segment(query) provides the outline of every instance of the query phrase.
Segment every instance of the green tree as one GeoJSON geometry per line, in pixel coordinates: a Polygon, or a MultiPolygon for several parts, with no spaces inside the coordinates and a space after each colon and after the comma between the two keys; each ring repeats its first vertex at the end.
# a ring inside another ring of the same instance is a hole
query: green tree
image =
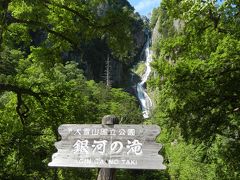
{"type": "Polygon", "coordinates": [[[51,169],[47,166],[55,149],[53,145],[55,141],[60,140],[57,129],[60,124],[67,123],[100,123],[102,117],[107,114],[114,114],[124,122],[138,123],[141,119],[141,113],[134,98],[122,90],[106,88],[102,83],[97,83],[84,77],[84,72],[79,69],[80,64],[74,63],[75,57],[64,55],[78,51],[79,59],[83,57],[85,45],[96,39],[103,40],[107,43],[110,50],[115,57],[120,57],[123,61],[132,47],[132,34],[131,24],[134,20],[133,10],[126,1],[112,1],[92,0],[88,1],[68,0],[64,1],[48,0],[31,1],[27,0],[1,0],[0,5],[0,144],[1,148],[0,155],[0,178],[9,179],[74,179],[78,177],[85,179],[95,179],[96,170],[62,169],[51,169]]]}
{"type": "MultiPolygon", "coordinates": [[[[161,21],[159,30],[162,34],[161,40],[155,44],[156,60],[152,65],[158,73],[158,77],[151,82],[153,87],[157,87],[160,91],[156,110],[155,119],[164,128],[169,129],[169,134],[175,126],[175,131],[179,130],[181,135],[186,143],[186,148],[190,146],[198,148],[200,144],[203,148],[198,152],[201,158],[196,160],[196,162],[209,164],[213,163],[216,168],[212,169],[216,179],[238,179],[240,175],[239,167],[240,159],[237,152],[240,146],[239,139],[240,120],[239,111],[240,84],[238,84],[240,63],[239,47],[240,39],[239,35],[240,31],[239,20],[239,3],[236,1],[224,1],[221,5],[216,1],[179,1],[174,0],[162,2],[159,15],[161,21]]],[[[179,157],[173,159],[177,162],[179,157]]],[[[172,174],[170,166],[169,174],[172,174]]],[[[202,174],[196,170],[196,174],[202,174]]],[[[181,179],[188,179],[185,176],[181,179]]],[[[171,151],[167,149],[167,154],[171,151]]],[[[177,173],[181,174],[182,170],[177,173]]]]}
{"type": "Polygon", "coordinates": [[[0,110],[1,114],[0,118],[1,142],[1,167],[0,176],[7,178],[47,178],[51,179],[54,177],[64,179],[69,176],[73,178],[79,175],[84,179],[92,179],[96,175],[95,171],[88,170],[84,171],[75,170],[52,170],[47,165],[51,160],[51,154],[55,151],[53,145],[55,141],[59,140],[59,136],[57,130],[58,126],[64,123],[76,123],[80,124],[87,123],[100,123],[103,116],[107,114],[116,114],[122,120],[137,123],[141,120],[141,111],[137,108],[135,99],[126,93],[118,89],[108,89],[102,84],[97,84],[93,81],[86,81],[81,72],[74,63],[69,63],[65,65],[59,64],[55,64],[54,68],[46,71],[43,63],[30,64],[28,67],[26,64],[20,63],[18,70],[17,80],[19,84],[26,87],[30,86],[35,94],[25,93],[25,89],[18,89],[24,94],[21,94],[22,104],[19,110],[21,114],[20,118],[15,109],[19,102],[18,96],[15,91],[7,93],[1,96],[1,106],[0,110]],[[45,92],[44,94],[36,92],[45,92]]]}

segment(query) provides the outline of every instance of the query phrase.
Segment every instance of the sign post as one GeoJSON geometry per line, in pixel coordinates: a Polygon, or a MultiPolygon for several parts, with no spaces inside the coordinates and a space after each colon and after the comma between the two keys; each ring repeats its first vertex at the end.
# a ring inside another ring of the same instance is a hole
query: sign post
{"type": "Polygon", "coordinates": [[[52,162],[49,163],[49,166],[56,167],[72,167],[95,168],[102,168],[99,172],[98,180],[103,180],[106,176],[114,178],[114,169],[120,168],[125,169],[163,169],[167,168],[163,164],[163,157],[158,153],[162,146],[162,145],[155,142],[155,138],[160,132],[159,126],[155,125],[133,125],[115,124],[117,119],[113,116],[105,116],[102,120],[102,124],[64,124],[58,127],[58,131],[62,138],[61,141],[55,143],[55,146],[59,152],[53,154],[52,158],[52,162]]]}
{"type": "MultiPolygon", "coordinates": [[[[115,177],[116,169],[102,168],[101,168],[98,173],[98,177],[97,180],[115,180],[115,177]]],[[[111,125],[118,124],[118,121],[116,117],[115,116],[107,115],[108,116],[104,116],[102,119],[102,124],[105,125],[111,125]]]]}

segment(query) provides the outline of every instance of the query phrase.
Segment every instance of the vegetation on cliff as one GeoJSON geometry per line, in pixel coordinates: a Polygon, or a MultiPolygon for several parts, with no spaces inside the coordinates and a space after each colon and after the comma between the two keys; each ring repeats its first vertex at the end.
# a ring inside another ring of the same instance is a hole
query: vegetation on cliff
{"type": "Polygon", "coordinates": [[[160,89],[157,100],[158,104],[152,121],[160,125],[164,133],[160,136],[160,140],[165,146],[165,157],[168,168],[167,175],[172,179],[240,179],[240,157],[238,151],[240,147],[240,142],[239,138],[240,130],[240,85],[239,81],[240,75],[240,22],[239,1],[225,1],[220,3],[217,1],[189,1],[163,0],[160,7],[156,10],[153,21],[155,21],[157,14],[160,21],[158,29],[160,34],[159,40],[154,44],[155,60],[152,65],[158,74],[151,82],[152,87],[160,89]]]}

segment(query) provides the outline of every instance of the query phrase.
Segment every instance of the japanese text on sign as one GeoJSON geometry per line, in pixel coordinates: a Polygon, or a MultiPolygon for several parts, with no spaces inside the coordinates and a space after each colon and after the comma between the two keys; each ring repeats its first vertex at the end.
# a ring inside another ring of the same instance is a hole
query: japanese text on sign
{"type": "MultiPolygon", "coordinates": [[[[110,143],[109,144],[107,140],[94,140],[92,144],[90,144],[88,140],[78,140],[74,143],[73,148],[73,152],[75,153],[86,154],[90,154],[90,152],[97,153],[101,154],[101,155],[105,154],[106,150],[106,146],[110,144],[110,154],[118,154],[122,153],[124,149],[124,146],[122,142],[120,141],[114,141],[110,143]]],[[[127,143],[127,145],[125,147],[127,149],[126,154],[129,155],[140,155],[143,153],[142,148],[142,143],[138,142],[140,141],[135,139],[132,141],[128,140],[127,143]]]]}
{"type": "Polygon", "coordinates": [[[71,133],[72,131],[74,136],[81,135],[79,136],[84,135],[88,136],[90,135],[94,135],[98,136],[99,135],[104,136],[104,135],[121,136],[135,136],[136,132],[135,129],[115,129],[99,128],[101,129],[96,128],[90,129],[91,128],[74,129],[74,130],[70,128],[67,130],[71,133]]]}

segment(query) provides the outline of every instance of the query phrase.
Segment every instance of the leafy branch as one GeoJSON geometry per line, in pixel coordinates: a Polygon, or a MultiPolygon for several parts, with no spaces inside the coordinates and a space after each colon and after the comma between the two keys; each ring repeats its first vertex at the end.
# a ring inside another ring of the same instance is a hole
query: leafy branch
{"type": "Polygon", "coordinates": [[[97,21],[93,19],[92,20],[88,18],[84,15],[80,13],[80,12],[65,5],[59,4],[60,3],[51,2],[47,0],[45,0],[45,2],[46,4],[55,6],[63,9],[68,11],[72,13],[78,17],[82,20],[84,21],[84,23],[91,27],[93,27],[99,29],[104,29],[112,27],[123,22],[120,21],[115,21],[115,20],[107,24],[101,25],[99,25],[97,21]]]}
{"type": "Polygon", "coordinates": [[[29,112],[29,108],[28,107],[24,102],[22,98],[23,95],[29,95],[35,98],[39,101],[42,106],[44,105],[42,101],[41,100],[41,96],[46,96],[49,94],[41,92],[39,93],[35,92],[30,89],[25,88],[21,87],[16,86],[18,85],[14,85],[8,84],[0,83],[0,90],[3,91],[9,91],[13,92],[17,94],[17,103],[16,110],[21,120],[22,124],[26,124],[25,123],[24,119],[27,117],[27,113],[29,112]]]}
{"type": "Polygon", "coordinates": [[[48,32],[68,42],[76,47],[78,47],[78,45],[75,41],[64,35],[60,32],[55,31],[52,29],[48,27],[50,26],[46,24],[41,22],[32,20],[18,19],[14,17],[11,17],[11,23],[18,23],[22,24],[31,25],[41,28],[42,28],[48,32]]]}

